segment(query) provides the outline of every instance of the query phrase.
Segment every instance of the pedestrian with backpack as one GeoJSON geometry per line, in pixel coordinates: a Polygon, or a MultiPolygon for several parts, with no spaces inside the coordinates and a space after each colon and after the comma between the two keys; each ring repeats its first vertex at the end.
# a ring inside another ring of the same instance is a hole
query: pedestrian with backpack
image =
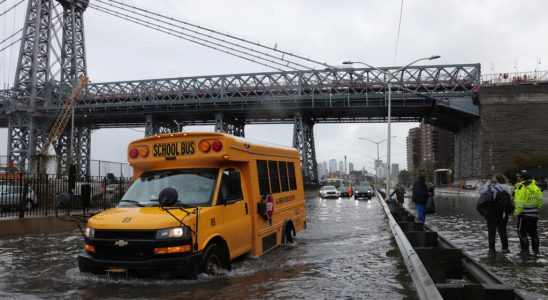
{"type": "Polygon", "coordinates": [[[489,252],[494,253],[495,251],[495,244],[496,234],[497,230],[500,238],[503,252],[509,252],[508,246],[507,225],[509,217],[513,214],[514,208],[511,199],[510,192],[510,188],[508,185],[508,179],[502,174],[496,174],[493,178],[490,183],[479,188],[480,197],[480,201],[483,205],[481,212],[478,204],[478,210],[486,219],[488,231],[488,236],[489,252]]]}

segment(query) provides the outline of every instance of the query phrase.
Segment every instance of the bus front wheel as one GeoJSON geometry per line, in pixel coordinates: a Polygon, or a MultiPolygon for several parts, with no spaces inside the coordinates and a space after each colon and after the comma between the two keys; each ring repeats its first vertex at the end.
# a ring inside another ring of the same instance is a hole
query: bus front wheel
{"type": "Polygon", "coordinates": [[[200,269],[200,273],[204,273],[210,275],[215,275],[219,274],[222,267],[222,263],[221,252],[217,244],[211,244],[206,248],[200,269]]]}

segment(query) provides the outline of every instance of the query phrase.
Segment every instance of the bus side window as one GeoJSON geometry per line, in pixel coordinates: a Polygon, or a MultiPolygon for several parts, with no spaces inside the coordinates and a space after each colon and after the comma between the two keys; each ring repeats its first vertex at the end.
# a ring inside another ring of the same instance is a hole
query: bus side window
{"type": "Polygon", "coordinates": [[[267,162],[264,160],[257,160],[257,168],[258,180],[260,192],[261,195],[270,194],[270,183],[268,173],[268,169],[267,162]]]}
{"type": "Polygon", "coordinates": [[[281,187],[282,192],[283,192],[289,191],[289,186],[287,170],[287,162],[283,161],[279,161],[281,162],[278,162],[279,167],[279,171],[281,187]]]}
{"type": "Polygon", "coordinates": [[[241,200],[243,199],[241,184],[241,177],[239,172],[233,169],[228,169],[223,171],[222,176],[219,192],[219,199],[218,204],[225,204],[241,200]]]}
{"type": "Polygon", "coordinates": [[[297,188],[295,171],[295,167],[293,162],[288,162],[287,165],[289,181],[289,184],[290,190],[296,190],[297,188]]]}
{"type": "Polygon", "coordinates": [[[280,191],[280,186],[278,170],[278,162],[276,161],[268,161],[268,165],[270,180],[270,184],[272,193],[279,193],[280,191]]]}

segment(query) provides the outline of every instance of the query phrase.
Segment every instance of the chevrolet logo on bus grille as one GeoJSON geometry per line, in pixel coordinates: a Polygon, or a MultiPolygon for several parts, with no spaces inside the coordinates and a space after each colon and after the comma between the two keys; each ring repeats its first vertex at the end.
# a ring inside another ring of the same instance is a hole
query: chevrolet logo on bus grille
{"type": "Polygon", "coordinates": [[[119,240],[114,243],[116,246],[123,247],[129,244],[128,243],[128,242],[124,240],[119,240]]]}

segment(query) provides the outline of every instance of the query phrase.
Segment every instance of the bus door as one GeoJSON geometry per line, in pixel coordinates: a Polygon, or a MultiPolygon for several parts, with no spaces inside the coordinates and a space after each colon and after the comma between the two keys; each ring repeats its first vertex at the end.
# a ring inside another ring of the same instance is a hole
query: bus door
{"type": "Polygon", "coordinates": [[[228,245],[231,253],[238,255],[245,253],[251,249],[252,235],[252,231],[251,216],[248,196],[243,192],[242,181],[242,173],[236,169],[232,168],[227,168],[222,171],[217,204],[222,206],[223,222],[223,227],[227,240],[228,245]]]}

